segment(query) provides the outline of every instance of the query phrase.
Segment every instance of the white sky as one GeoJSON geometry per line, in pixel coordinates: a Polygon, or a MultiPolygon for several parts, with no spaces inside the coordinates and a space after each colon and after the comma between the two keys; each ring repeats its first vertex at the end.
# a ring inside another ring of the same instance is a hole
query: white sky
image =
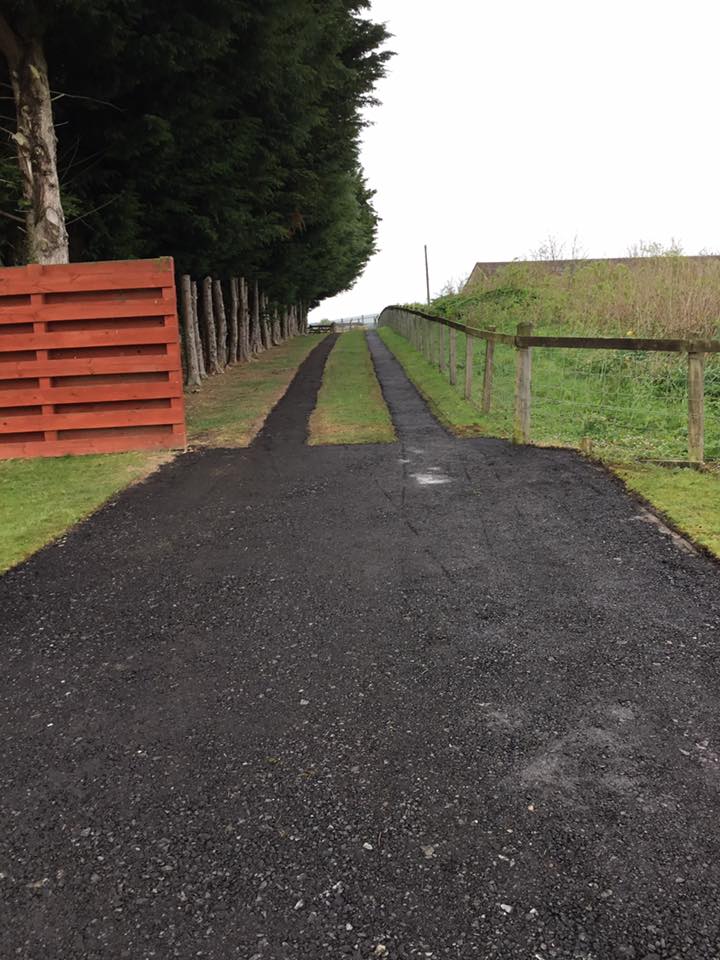
{"type": "Polygon", "coordinates": [[[324,302],[312,317],[333,319],[373,312],[390,303],[425,300],[423,244],[428,243],[433,296],[451,279],[464,278],[477,260],[503,260],[526,256],[550,235],[565,243],[567,256],[575,236],[588,256],[622,256],[637,241],[680,241],[686,253],[720,249],[720,56],[720,4],[713,0],[477,0],[374,0],[372,18],[385,22],[394,36],[389,45],[397,54],[377,92],[382,105],[371,111],[361,156],[380,217],[379,251],[351,291],[324,302]]]}

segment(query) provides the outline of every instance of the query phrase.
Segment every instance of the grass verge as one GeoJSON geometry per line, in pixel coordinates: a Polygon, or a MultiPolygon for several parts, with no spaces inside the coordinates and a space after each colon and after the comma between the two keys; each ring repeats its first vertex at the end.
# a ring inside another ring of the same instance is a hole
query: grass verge
{"type": "Polygon", "coordinates": [[[393,442],[395,435],[391,418],[379,386],[365,336],[364,331],[350,331],[339,337],[327,361],[316,406],[311,417],[309,441],[310,445],[335,444],[355,444],[393,442]]]}
{"type": "Polygon", "coordinates": [[[186,397],[189,443],[202,446],[246,447],[260,430],[269,412],[285,393],[298,368],[310,352],[322,339],[316,335],[307,335],[294,338],[264,354],[257,360],[229,368],[223,375],[207,380],[199,392],[186,397]]]}
{"type": "Polygon", "coordinates": [[[456,387],[450,386],[445,376],[440,374],[437,368],[426,361],[424,357],[413,348],[407,340],[386,326],[379,329],[379,336],[400,363],[408,377],[422,395],[437,418],[452,432],[459,436],[470,436],[487,435],[480,412],[462,398],[456,387]]]}
{"type": "MultiPolygon", "coordinates": [[[[0,461],[0,574],[15,565],[92,513],[125,487],[146,477],[158,466],[173,457],[169,451],[142,451],[119,454],[0,461]]],[[[263,355],[256,361],[229,369],[224,375],[207,380],[202,391],[187,398],[188,434],[191,444],[207,446],[246,446],[256,435],[273,406],[283,396],[299,365],[321,338],[311,335],[295,338],[263,355]]]]}
{"type": "Polygon", "coordinates": [[[0,573],[9,569],[86,517],[118,492],[130,484],[144,478],[160,464],[171,458],[172,453],[140,451],[131,453],[5,461],[0,463],[0,573]]]}
{"type": "Polygon", "coordinates": [[[612,465],[613,471],[622,479],[627,487],[638,494],[654,506],[680,531],[715,555],[720,557],[720,471],[700,472],[693,470],[641,464],[612,465]]]}

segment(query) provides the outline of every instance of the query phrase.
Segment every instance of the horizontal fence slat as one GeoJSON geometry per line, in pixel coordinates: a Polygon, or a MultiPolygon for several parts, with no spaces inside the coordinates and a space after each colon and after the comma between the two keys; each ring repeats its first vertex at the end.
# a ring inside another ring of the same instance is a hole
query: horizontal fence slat
{"type": "Polygon", "coordinates": [[[50,377],[115,373],[135,373],[169,371],[177,368],[177,357],[168,356],[138,355],[103,359],[67,359],[2,362],[0,356],[0,379],[50,377]]]}
{"type": "Polygon", "coordinates": [[[42,414],[22,416],[3,417],[0,413],[0,434],[31,432],[51,430],[86,429],[97,429],[101,428],[175,424],[183,422],[183,412],[168,408],[140,410],[100,411],[42,414]]]}
{"type": "Polygon", "coordinates": [[[77,331],[70,333],[53,332],[34,334],[22,334],[0,335],[0,361],[2,352],[30,350],[46,350],[114,346],[152,345],[156,344],[161,345],[174,342],[177,337],[176,331],[164,326],[159,326],[154,328],[133,330],[121,330],[103,329],[92,331],[77,331]]]}
{"type": "Polygon", "coordinates": [[[43,304],[0,309],[0,325],[27,323],[93,320],[136,318],[165,316],[174,309],[172,302],[158,297],[111,301],[89,302],[64,302],[56,304],[43,304]]]}
{"type": "Polygon", "coordinates": [[[56,265],[35,265],[5,268],[0,273],[0,297],[36,293],[58,293],[108,291],[119,289],[137,289],[170,286],[174,285],[174,267],[171,257],[152,260],[124,261],[107,261],[95,263],[79,263],[56,265]]]}
{"type": "Polygon", "coordinates": [[[91,402],[104,402],[155,399],[173,399],[183,396],[182,385],[168,381],[161,383],[133,384],[122,384],[115,386],[104,386],[90,385],[82,387],[50,387],[38,389],[22,389],[8,390],[0,389],[0,408],[91,402]]]}
{"type": "Polygon", "coordinates": [[[125,436],[36,441],[29,441],[16,443],[0,444],[0,459],[7,459],[37,457],[52,457],[56,456],[124,452],[129,450],[156,449],[183,446],[185,442],[185,435],[160,433],[134,437],[129,441],[125,436]]]}

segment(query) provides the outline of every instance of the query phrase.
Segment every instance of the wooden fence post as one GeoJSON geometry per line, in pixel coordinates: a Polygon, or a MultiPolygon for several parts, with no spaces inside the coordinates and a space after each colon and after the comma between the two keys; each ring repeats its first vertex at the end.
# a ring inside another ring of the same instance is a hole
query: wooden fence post
{"type": "MultiPolygon", "coordinates": [[[[518,347],[516,361],[515,400],[515,410],[513,436],[513,442],[520,444],[530,444],[531,390],[531,349],[527,347],[518,347]]],[[[517,328],[517,336],[532,336],[533,323],[518,323],[517,328]]]]}
{"type": "Polygon", "coordinates": [[[192,296],[191,279],[188,275],[182,275],[180,285],[183,328],[183,337],[187,361],[187,373],[186,384],[192,391],[200,387],[202,382],[197,353],[197,343],[195,331],[192,296]]]}
{"type": "Polygon", "coordinates": [[[457,333],[456,329],[451,327],[449,335],[449,351],[450,355],[449,364],[449,383],[454,386],[457,382],[457,333]]]}
{"type": "Polygon", "coordinates": [[[444,324],[439,324],[440,328],[439,341],[439,371],[444,374],[447,369],[447,361],[445,339],[446,341],[445,332],[446,329],[444,324]]]}
{"type": "MultiPolygon", "coordinates": [[[[487,339],[485,346],[485,361],[483,377],[482,408],[482,413],[489,413],[491,409],[492,397],[493,370],[494,358],[494,350],[495,344],[492,339],[487,339]]],[[[497,327],[491,326],[487,329],[493,333],[497,327]]]]}
{"type": "Polygon", "coordinates": [[[227,322],[222,285],[221,280],[214,280],[212,288],[214,313],[217,333],[217,355],[219,372],[224,372],[228,362],[227,322]]]}
{"type": "Polygon", "coordinates": [[[200,326],[198,303],[198,287],[196,281],[191,280],[191,299],[192,305],[194,330],[199,371],[201,379],[205,379],[208,375],[205,362],[205,358],[203,348],[203,343],[200,326]]]}
{"type": "Polygon", "coordinates": [[[473,341],[474,338],[465,333],[466,343],[465,372],[464,395],[465,400],[471,401],[472,397],[473,367],[474,356],[473,341]]]}
{"type": "Polygon", "coordinates": [[[691,343],[688,355],[688,454],[690,462],[697,464],[704,464],[704,383],[705,353],[695,350],[691,343]]]}

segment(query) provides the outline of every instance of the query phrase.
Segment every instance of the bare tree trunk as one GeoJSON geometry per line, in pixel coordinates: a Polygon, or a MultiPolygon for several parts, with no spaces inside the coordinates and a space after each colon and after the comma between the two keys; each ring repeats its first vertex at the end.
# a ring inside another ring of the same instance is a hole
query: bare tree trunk
{"type": "Polygon", "coordinates": [[[268,311],[267,298],[265,294],[261,294],[260,301],[260,326],[263,348],[267,350],[272,345],[271,340],[268,319],[268,311]]]}
{"type": "Polygon", "coordinates": [[[279,346],[282,342],[281,327],[277,305],[273,307],[272,322],[272,341],[274,346],[279,346]]]}
{"type": "Polygon", "coordinates": [[[206,277],[203,282],[203,311],[205,323],[208,349],[208,357],[209,373],[216,374],[222,373],[222,369],[219,364],[218,358],[217,335],[213,310],[212,281],[210,277],[206,277]]]}
{"type": "Polygon", "coordinates": [[[191,281],[191,299],[193,315],[193,323],[199,372],[202,379],[207,377],[200,327],[198,304],[198,293],[196,281],[191,281]]]}
{"type": "Polygon", "coordinates": [[[223,372],[227,364],[227,323],[222,285],[221,280],[213,280],[213,304],[217,336],[217,352],[219,372],[223,372]]]}
{"type": "Polygon", "coordinates": [[[26,240],[28,261],[46,264],[67,263],[69,259],[68,238],[61,200],[57,165],[55,128],[53,122],[52,103],[45,57],[40,38],[23,39],[15,32],[0,12],[0,48],[7,61],[16,109],[17,127],[14,135],[26,209],[26,240]]]}
{"type": "Polygon", "coordinates": [[[197,347],[195,333],[192,298],[191,281],[189,275],[182,275],[180,289],[181,295],[181,305],[183,324],[183,338],[186,360],[186,384],[191,390],[195,390],[201,386],[201,380],[197,355],[197,347]]]}
{"type": "Polygon", "coordinates": [[[237,363],[239,352],[239,293],[238,295],[239,282],[237,278],[230,277],[230,315],[229,354],[228,361],[231,365],[237,363]]]}
{"type": "Polygon", "coordinates": [[[260,297],[258,284],[255,280],[253,292],[252,315],[251,350],[254,356],[264,351],[264,348],[261,337],[260,318],[260,297]]]}
{"type": "Polygon", "coordinates": [[[239,357],[242,362],[248,362],[251,356],[250,341],[250,323],[249,300],[249,291],[247,282],[244,278],[240,278],[240,336],[239,357]]]}

